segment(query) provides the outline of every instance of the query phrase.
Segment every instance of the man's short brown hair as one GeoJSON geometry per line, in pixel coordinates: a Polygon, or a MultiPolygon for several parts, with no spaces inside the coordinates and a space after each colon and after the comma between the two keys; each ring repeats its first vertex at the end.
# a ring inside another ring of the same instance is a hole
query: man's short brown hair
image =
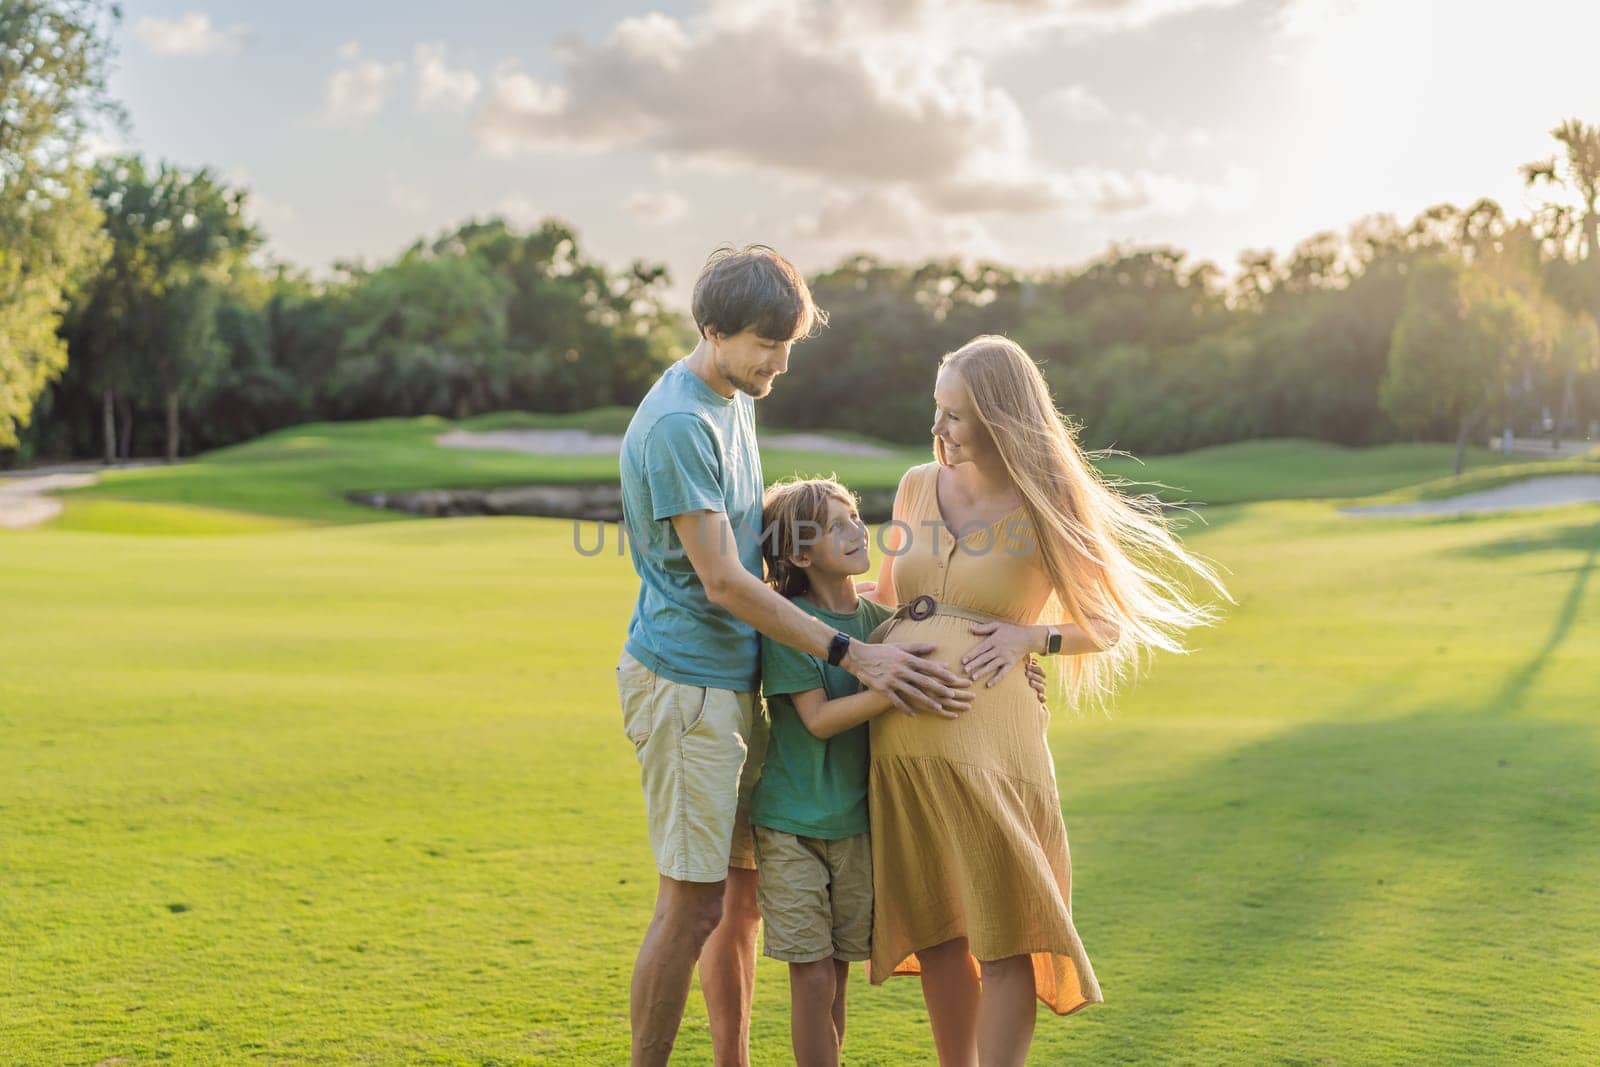
{"type": "Polygon", "coordinates": [[[827,322],[827,313],[816,306],[804,278],[795,267],[769,246],[756,244],[738,248],[723,244],[710,255],[695,284],[691,309],[702,337],[709,328],[730,337],[748,329],[769,340],[787,341],[807,337],[827,322]]]}

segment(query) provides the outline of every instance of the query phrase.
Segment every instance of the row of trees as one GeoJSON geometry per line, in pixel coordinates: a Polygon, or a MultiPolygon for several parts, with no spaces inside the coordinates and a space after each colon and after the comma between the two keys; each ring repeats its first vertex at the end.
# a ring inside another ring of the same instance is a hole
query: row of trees
{"type": "Polygon", "coordinates": [[[1548,433],[1555,445],[1600,414],[1600,257],[1596,253],[1600,129],[1572,121],[1554,131],[1564,155],[1526,168],[1531,180],[1577,193],[1577,207],[1554,202],[1531,219],[1513,220],[1493,201],[1433,207],[1405,225],[1383,215],[1360,221],[1345,234],[1318,233],[1281,258],[1267,252],[1245,253],[1231,282],[1215,267],[1166,248],[1116,250],[1081,270],[1029,275],[990,264],[967,270],[954,261],[902,267],[859,256],[815,278],[814,291],[832,316],[833,328],[807,343],[790,368],[788,383],[763,404],[768,417],[793,426],[824,418],[833,425],[911,442],[926,439],[933,360],[979,332],[1007,333],[1041,361],[1061,406],[1080,420],[1087,444],[1161,453],[1256,437],[1310,437],[1353,446],[1405,439],[1455,440],[1459,445],[1491,432],[1548,433]]]}
{"type": "MultiPolygon", "coordinates": [[[[7,0],[0,13],[0,464],[45,456],[181,454],[229,443],[300,421],[434,413],[457,417],[497,409],[564,411],[635,402],[665,365],[695,340],[691,326],[663,305],[666,270],[640,261],[618,272],[583,257],[572,229],[552,220],[527,233],[498,220],[469,223],[375,268],[345,266],[319,283],[267,260],[264,235],[248,221],[246,195],[211,175],[127,157],[83,163],[83,128],[92,117],[116,115],[103,87],[113,11],[94,0],[7,0]]],[[[1116,249],[1081,269],[1037,273],[943,260],[910,266],[853,256],[812,280],[833,325],[798,351],[786,383],[764,402],[763,420],[778,425],[851,429],[910,443],[926,440],[933,366],[939,356],[980,331],[1010,334],[1042,362],[1062,407],[1082,421],[1086,443],[1157,453],[1253,437],[1301,436],[1354,445],[1409,438],[1466,441],[1500,428],[1572,433],[1600,412],[1600,129],[1573,120],[1553,131],[1559,154],[1523,168],[1528,183],[1553,195],[1530,219],[1511,219],[1493,201],[1433,208],[1406,224],[1381,216],[1305,240],[1286,257],[1246,252],[1234,277],[1171,248],[1116,249]]]]}
{"type": "Polygon", "coordinates": [[[572,229],[553,221],[523,233],[498,220],[470,223],[377,267],[342,266],[333,280],[316,283],[264,257],[265,235],[247,220],[247,196],[207,171],[148,165],[138,156],[83,162],[84,129],[93,119],[118,117],[103,88],[115,10],[93,0],[7,0],[0,12],[0,351],[0,464],[44,456],[102,455],[107,461],[160,452],[171,458],[309,419],[440,413],[457,417],[502,408],[561,411],[636,401],[692,331],[662,304],[665,268],[639,262],[617,272],[584,257],[572,229]]]}

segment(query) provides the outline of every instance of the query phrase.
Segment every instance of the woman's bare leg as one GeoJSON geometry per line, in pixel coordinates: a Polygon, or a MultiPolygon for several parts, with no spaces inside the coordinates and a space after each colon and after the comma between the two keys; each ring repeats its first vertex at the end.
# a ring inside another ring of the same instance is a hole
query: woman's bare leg
{"type": "Polygon", "coordinates": [[[977,1020],[978,1061],[981,1067],[1023,1067],[1034,1031],[1037,1005],[1034,973],[1030,956],[1020,955],[981,964],[982,995],[977,1020]]]}
{"type": "Polygon", "coordinates": [[[941,1067],[975,1067],[978,1063],[978,1024],[980,1000],[980,986],[971,964],[967,939],[962,937],[916,952],[921,965],[922,989],[941,1067]]]}

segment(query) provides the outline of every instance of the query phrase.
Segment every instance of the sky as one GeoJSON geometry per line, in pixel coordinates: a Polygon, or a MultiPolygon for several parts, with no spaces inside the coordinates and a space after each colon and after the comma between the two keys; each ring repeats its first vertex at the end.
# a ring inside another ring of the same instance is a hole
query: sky
{"type": "Polygon", "coordinates": [[[709,251],[720,242],[772,244],[809,273],[859,251],[899,260],[958,255],[1031,268],[1079,266],[1115,244],[1170,244],[1231,271],[1244,249],[1288,250],[1301,239],[1379,211],[1407,220],[1429,205],[1493,197],[1515,215],[1532,205],[1517,165],[1554,153],[1549,131],[1567,116],[1600,123],[1600,80],[1592,71],[1600,5],[1554,0],[694,0],[565,3],[176,0],[124,0],[111,88],[131,121],[98,144],[192,167],[206,166],[245,189],[274,256],[324,275],[339,261],[380,262],[463,221],[499,213],[524,226],[552,216],[576,228],[584,253],[618,268],[637,258],[668,265],[680,301],[709,251]]]}

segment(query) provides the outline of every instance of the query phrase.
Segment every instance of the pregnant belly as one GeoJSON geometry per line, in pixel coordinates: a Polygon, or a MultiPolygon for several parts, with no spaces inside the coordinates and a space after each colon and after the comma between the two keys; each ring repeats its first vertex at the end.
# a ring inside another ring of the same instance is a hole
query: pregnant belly
{"type": "MultiPolygon", "coordinates": [[[[1033,781],[1053,779],[1045,734],[1049,719],[1019,663],[1001,682],[990,688],[985,681],[974,682],[972,705],[955,720],[927,713],[912,717],[898,711],[885,712],[873,720],[871,728],[872,758],[931,757],[974,765],[1033,781]]],[[[902,620],[883,638],[887,644],[932,643],[937,648],[928,656],[962,675],[961,657],[982,639],[970,633],[971,622],[936,615],[925,620],[902,620]]]]}

